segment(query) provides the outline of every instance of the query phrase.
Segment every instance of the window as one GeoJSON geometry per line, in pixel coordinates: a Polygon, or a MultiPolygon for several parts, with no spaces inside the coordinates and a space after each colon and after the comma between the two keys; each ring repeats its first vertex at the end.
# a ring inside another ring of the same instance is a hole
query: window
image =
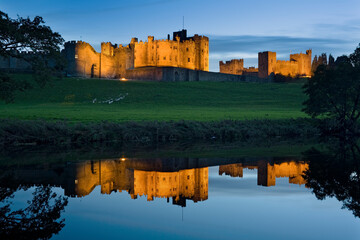
{"type": "Polygon", "coordinates": [[[189,50],[187,47],[186,49],[187,53],[189,50]]]}
{"type": "Polygon", "coordinates": [[[162,58],[164,59],[162,60],[166,60],[166,56],[162,58]]]}
{"type": "Polygon", "coordinates": [[[187,177],[188,181],[190,178],[189,174],[187,177]]]}
{"type": "Polygon", "coordinates": [[[190,58],[188,58],[188,62],[190,62],[190,58]]]}
{"type": "Polygon", "coordinates": [[[175,61],[177,61],[177,56],[175,56],[175,61]]]}

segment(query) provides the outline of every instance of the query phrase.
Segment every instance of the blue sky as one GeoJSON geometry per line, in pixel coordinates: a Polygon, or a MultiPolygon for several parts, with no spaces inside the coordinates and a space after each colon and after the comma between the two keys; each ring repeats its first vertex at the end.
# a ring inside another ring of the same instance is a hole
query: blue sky
{"type": "Polygon", "coordinates": [[[257,66],[257,52],[262,51],[277,51],[279,59],[288,59],[289,53],[304,52],[309,48],[313,49],[313,55],[324,52],[331,53],[335,56],[352,53],[360,42],[360,0],[304,0],[300,1],[278,0],[254,0],[250,1],[236,0],[210,0],[206,1],[188,0],[145,0],[127,1],[119,0],[115,1],[105,0],[100,1],[92,0],[66,0],[60,1],[38,0],[0,0],[0,9],[14,18],[18,15],[34,17],[39,14],[53,30],[59,32],[67,40],[82,40],[91,43],[98,51],[101,41],[110,41],[114,43],[129,44],[131,37],[137,37],[141,40],[146,40],[148,35],[153,35],[156,39],[166,38],[167,34],[182,28],[182,18],[185,17],[185,27],[191,36],[196,33],[210,37],[210,70],[218,72],[218,61],[236,58],[245,58],[245,66],[257,66]]]}

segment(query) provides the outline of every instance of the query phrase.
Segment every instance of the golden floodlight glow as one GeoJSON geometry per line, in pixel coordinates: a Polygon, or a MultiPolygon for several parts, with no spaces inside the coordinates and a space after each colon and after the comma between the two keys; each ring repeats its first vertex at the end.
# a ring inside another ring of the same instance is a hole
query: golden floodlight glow
{"type": "Polygon", "coordinates": [[[122,78],[119,80],[123,81],[127,81],[127,79],[126,78],[122,78]]]}
{"type": "Polygon", "coordinates": [[[126,161],[126,158],[121,158],[121,161],[126,161]]]}

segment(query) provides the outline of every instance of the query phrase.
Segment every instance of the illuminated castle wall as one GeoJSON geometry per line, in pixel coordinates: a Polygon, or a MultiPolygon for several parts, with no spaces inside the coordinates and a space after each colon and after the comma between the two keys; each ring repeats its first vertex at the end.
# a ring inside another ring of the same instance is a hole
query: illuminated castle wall
{"type": "Polygon", "coordinates": [[[223,174],[228,175],[232,177],[243,177],[243,168],[254,169],[258,169],[258,185],[265,186],[275,186],[276,182],[276,178],[285,177],[289,177],[289,183],[302,185],[306,183],[305,179],[302,176],[304,172],[308,169],[308,163],[295,162],[291,161],[289,162],[285,162],[277,164],[276,163],[272,165],[265,161],[260,161],[255,165],[233,164],[219,166],[219,175],[223,174]]]}
{"type": "Polygon", "coordinates": [[[65,43],[65,48],[63,52],[68,62],[68,68],[69,74],[76,76],[115,78],[126,77],[126,70],[131,69],[145,67],[176,67],[196,70],[209,71],[209,41],[208,37],[196,35],[192,37],[187,37],[186,29],[173,34],[173,40],[168,39],[164,40],[155,40],[153,36],[149,36],[147,42],[138,42],[138,38],[133,38],[128,46],[114,45],[109,42],[101,43],[101,52],[99,53],[88,43],[80,41],[73,41],[65,43]]]}
{"type": "Polygon", "coordinates": [[[301,53],[297,54],[290,54],[290,61],[276,60],[276,52],[262,52],[258,53],[258,69],[253,67],[248,68],[244,68],[244,59],[235,59],[225,62],[221,61],[219,62],[220,72],[223,73],[239,75],[256,75],[261,78],[267,78],[271,74],[281,74],[281,75],[294,77],[299,76],[311,76],[311,59],[312,51],[307,49],[306,54],[301,53]]]}
{"type": "Polygon", "coordinates": [[[135,42],[135,55],[134,66],[135,68],[152,66],[161,67],[167,66],[185,68],[195,70],[209,71],[209,39],[204,36],[195,35],[188,38],[187,36],[186,29],[179,32],[174,32],[173,36],[173,40],[168,39],[164,40],[154,40],[154,36],[149,36],[147,42],[135,42]]]}
{"type": "Polygon", "coordinates": [[[221,73],[231,74],[238,75],[252,75],[257,76],[258,72],[258,69],[254,67],[246,68],[244,68],[244,59],[233,59],[224,63],[225,62],[221,61],[219,62],[220,72],[221,73]]]}
{"type": "Polygon", "coordinates": [[[285,75],[283,76],[288,76],[295,77],[299,75],[302,76],[311,76],[311,63],[312,51],[307,49],[306,54],[302,53],[298,54],[290,54],[290,61],[276,60],[276,52],[262,52],[258,53],[258,57],[259,77],[262,78],[267,78],[271,73],[285,75]]]}

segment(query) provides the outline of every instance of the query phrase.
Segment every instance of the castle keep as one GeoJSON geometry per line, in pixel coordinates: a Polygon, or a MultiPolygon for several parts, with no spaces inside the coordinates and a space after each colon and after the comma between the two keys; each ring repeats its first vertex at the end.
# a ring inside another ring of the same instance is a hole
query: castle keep
{"type": "Polygon", "coordinates": [[[109,42],[101,43],[101,52],[99,53],[88,43],[80,41],[73,41],[65,43],[65,48],[63,52],[68,61],[68,73],[75,76],[95,77],[116,78],[122,78],[127,76],[127,70],[148,67],[173,67],[194,70],[209,71],[209,41],[208,37],[196,35],[192,37],[187,37],[187,30],[172,33],[174,38],[170,41],[170,36],[165,40],[155,40],[153,36],[149,36],[147,42],[139,42],[137,38],[133,38],[128,46],[114,45],[109,42]]]}

